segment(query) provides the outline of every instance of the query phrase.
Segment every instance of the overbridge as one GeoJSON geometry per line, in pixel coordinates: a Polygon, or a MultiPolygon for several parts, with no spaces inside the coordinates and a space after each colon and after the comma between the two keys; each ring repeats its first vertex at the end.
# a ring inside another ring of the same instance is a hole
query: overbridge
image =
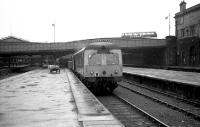
{"type": "Polygon", "coordinates": [[[135,48],[142,47],[159,47],[166,46],[166,42],[165,39],[144,39],[140,38],[135,39],[119,38],[95,38],[97,39],[92,39],[82,40],[67,42],[47,43],[36,42],[20,43],[9,43],[2,41],[0,41],[0,56],[16,54],[23,55],[45,54],[58,53],[67,54],[72,53],[79,49],[80,49],[93,42],[110,42],[114,43],[123,49],[135,48]]]}
{"type": "Polygon", "coordinates": [[[71,54],[75,53],[77,50],[82,48],[93,42],[110,42],[115,44],[121,48],[122,50],[123,59],[123,63],[129,65],[136,65],[136,66],[145,64],[149,66],[150,65],[163,65],[165,62],[165,58],[166,54],[165,50],[167,45],[167,41],[164,39],[137,38],[129,38],[120,37],[116,38],[101,38],[81,40],[68,42],[45,43],[39,42],[29,42],[21,40],[17,40],[14,38],[8,40],[10,41],[4,40],[0,40],[0,66],[9,65],[16,65],[30,63],[33,65],[41,65],[44,63],[53,63],[58,60],[60,64],[66,65],[67,61],[71,59],[71,54]]]}

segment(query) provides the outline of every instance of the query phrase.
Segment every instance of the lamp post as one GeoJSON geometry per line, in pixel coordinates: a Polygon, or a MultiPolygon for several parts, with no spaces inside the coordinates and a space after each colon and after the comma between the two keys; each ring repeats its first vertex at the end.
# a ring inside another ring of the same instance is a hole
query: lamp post
{"type": "Polygon", "coordinates": [[[169,37],[170,35],[170,27],[171,29],[170,22],[170,12],[169,14],[166,18],[165,16],[165,19],[169,19],[169,27],[168,25],[169,29],[169,37]]]}
{"type": "Polygon", "coordinates": [[[170,12],[169,15],[169,37],[170,35],[170,28],[171,30],[170,21],[170,12]]]}
{"type": "Polygon", "coordinates": [[[54,44],[55,42],[55,23],[51,25],[54,27],[54,44]]]}

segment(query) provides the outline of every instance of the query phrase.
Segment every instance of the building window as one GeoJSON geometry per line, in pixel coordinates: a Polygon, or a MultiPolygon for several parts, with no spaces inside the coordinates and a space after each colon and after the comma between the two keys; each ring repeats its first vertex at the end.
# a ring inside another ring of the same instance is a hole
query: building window
{"type": "Polygon", "coordinates": [[[181,37],[184,37],[185,35],[185,29],[183,29],[185,28],[181,29],[181,37]]]}
{"type": "Polygon", "coordinates": [[[181,17],[180,20],[180,24],[183,24],[183,17],[181,17]]]}
{"type": "Polygon", "coordinates": [[[189,36],[189,31],[187,27],[186,32],[186,36],[189,36]]]}
{"type": "Polygon", "coordinates": [[[195,34],[195,25],[191,25],[193,26],[190,26],[190,36],[194,36],[195,34]]]}

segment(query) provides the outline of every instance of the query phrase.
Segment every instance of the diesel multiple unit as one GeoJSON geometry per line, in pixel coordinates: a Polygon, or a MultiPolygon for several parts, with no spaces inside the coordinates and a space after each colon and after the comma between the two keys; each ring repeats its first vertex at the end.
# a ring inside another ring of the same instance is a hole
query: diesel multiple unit
{"type": "Polygon", "coordinates": [[[122,78],[122,54],[120,48],[119,48],[115,45],[111,43],[105,42],[94,42],[96,43],[91,43],[91,44],[75,53],[72,58],[73,66],[73,70],[80,78],[82,81],[86,82],[87,86],[96,92],[100,91],[105,90],[113,91],[117,86],[117,82],[122,78]]]}

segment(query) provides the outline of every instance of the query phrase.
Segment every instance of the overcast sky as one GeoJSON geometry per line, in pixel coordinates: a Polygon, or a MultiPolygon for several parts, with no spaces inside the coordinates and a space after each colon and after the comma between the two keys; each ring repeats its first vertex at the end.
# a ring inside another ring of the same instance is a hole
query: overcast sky
{"type": "MultiPolygon", "coordinates": [[[[170,21],[165,19],[170,13],[171,17],[171,34],[174,35],[175,24],[174,17],[175,13],[179,12],[179,5],[182,0],[0,0],[0,38],[6,37],[12,35],[26,40],[40,42],[54,42],[54,27],[51,25],[55,23],[55,38],[56,42],[63,42],[76,40],[97,38],[110,37],[120,37],[122,33],[131,32],[135,32],[156,31],[158,35],[158,38],[164,38],[169,34],[168,21],[170,21]]],[[[187,4],[186,7],[188,8],[195,5],[199,3],[199,0],[185,0],[187,4]]]]}

